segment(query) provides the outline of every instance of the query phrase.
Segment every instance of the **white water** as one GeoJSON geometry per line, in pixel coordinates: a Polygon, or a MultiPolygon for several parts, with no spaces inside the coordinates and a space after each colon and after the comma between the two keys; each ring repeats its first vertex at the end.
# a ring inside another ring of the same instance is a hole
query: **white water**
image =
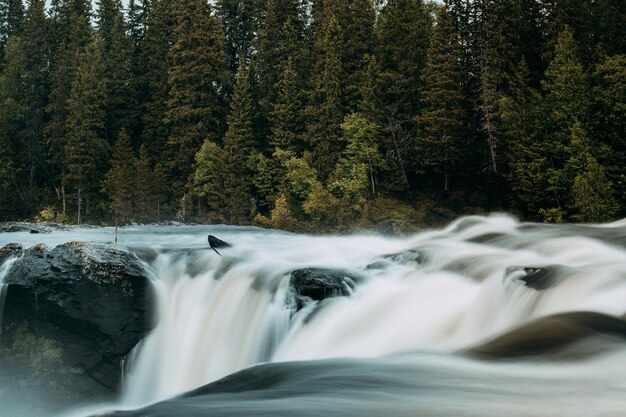
{"type": "Polygon", "coordinates": [[[18,258],[17,257],[13,257],[6,260],[0,267],[0,335],[2,334],[3,330],[2,326],[2,322],[4,306],[4,302],[6,297],[6,293],[8,285],[4,282],[7,275],[13,265],[18,258]]]}
{"type": "Polygon", "coordinates": [[[347,357],[374,358],[405,351],[451,352],[471,346],[535,318],[568,311],[595,311],[620,316],[626,311],[626,253],[622,249],[594,239],[541,230],[524,233],[516,221],[507,216],[463,219],[442,231],[426,232],[404,240],[367,236],[339,237],[311,237],[291,235],[231,236],[235,248],[222,250],[223,258],[210,251],[161,254],[153,264],[159,307],[159,326],[135,352],[126,381],[124,404],[137,405],[155,402],[195,388],[257,363],[347,357]],[[336,267],[356,271],[366,278],[352,296],[327,300],[322,309],[309,317],[310,307],[293,316],[293,307],[287,303],[289,271],[306,266],[336,267]],[[503,280],[507,268],[513,266],[542,266],[563,265],[563,281],[556,288],[540,292],[527,288],[520,282],[503,280]],[[381,260],[382,256],[417,249],[427,260],[422,267],[414,263],[402,264],[381,260]],[[471,243],[466,240],[491,233],[503,234],[496,244],[471,243]],[[365,269],[377,260],[383,269],[365,269]]]}
{"type": "MultiPolygon", "coordinates": [[[[326,415],[419,415],[434,415],[519,416],[578,415],[619,416],[626,406],[623,398],[626,351],[575,364],[552,363],[492,364],[461,358],[454,354],[532,320],[560,312],[593,311],[620,317],[626,312],[626,226],[619,224],[589,227],[526,225],[506,216],[464,218],[442,230],[427,231],[404,239],[365,235],[345,237],[315,237],[227,226],[132,227],[121,229],[120,244],[133,250],[151,248],[159,253],[149,267],[157,297],[157,327],[129,357],[123,395],[116,408],[132,408],[167,399],[259,363],[344,358],[363,358],[361,372],[340,374],[346,363],[338,361],[336,375],[315,365],[315,376],[330,375],[329,391],[322,394],[314,390],[285,396],[282,403],[256,403],[244,396],[202,405],[220,415],[233,406],[233,415],[253,415],[244,410],[260,410],[257,415],[316,415],[320,401],[330,410],[326,415]],[[313,303],[297,313],[289,300],[289,277],[292,270],[312,266],[350,270],[364,278],[351,296],[325,300],[319,308],[313,303]],[[533,290],[511,276],[505,279],[507,267],[557,266],[560,283],[544,291],[533,290]],[[206,237],[210,232],[235,246],[221,250],[221,257],[206,248],[206,237]],[[385,256],[418,250],[421,262],[402,262],[385,256]],[[375,381],[359,390],[351,388],[354,380],[367,379],[371,374],[375,381]],[[534,396],[531,404],[519,392],[534,396]]],[[[72,240],[112,241],[113,229],[105,228],[40,235],[16,234],[0,236],[0,245],[10,238],[27,245],[42,242],[52,245],[72,240]]],[[[306,381],[307,370],[296,368],[306,381]]]]}

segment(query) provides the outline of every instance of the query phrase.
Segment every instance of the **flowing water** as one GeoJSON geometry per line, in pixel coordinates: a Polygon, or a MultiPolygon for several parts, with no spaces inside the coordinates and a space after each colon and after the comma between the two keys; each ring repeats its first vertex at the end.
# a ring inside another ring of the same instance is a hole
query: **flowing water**
{"type": "MultiPolygon", "coordinates": [[[[596,312],[618,321],[626,312],[626,225],[583,226],[522,224],[507,216],[463,218],[443,229],[427,231],[409,237],[391,238],[365,234],[341,237],[316,237],[256,229],[219,226],[137,226],[122,229],[120,243],[131,250],[157,252],[148,267],[157,295],[157,326],[128,358],[123,393],[118,404],[107,408],[131,409],[168,399],[227,376],[226,380],[182,399],[127,415],[296,416],[339,415],[343,416],[414,415],[467,416],[626,416],[626,350],[616,334],[603,335],[593,327],[579,339],[546,356],[500,360],[478,358],[477,351],[499,355],[492,346],[481,350],[476,347],[502,334],[506,343],[529,343],[525,334],[554,341],[588,316],[567,315],[555,324],[515,336],[515,329],[542,318],[565,313],[596,312]],[[289,284],[291,271],[309,266],[344,270],[359,278],[352,295],[310,303],[297,312],[289,284]],[[209,232],[234,245],[217,253],[207,250],[206,237],[209,232]],[[227,378],[228,375],[260,363],[266,364],[227,378]]],[[[75,239],[98,241],[112,240],[112,230],[104,228],[30,236],[26,234],[0,235],[0,244],[16,238],[26,246],[43,241],[52,245],[75,239]]]]}

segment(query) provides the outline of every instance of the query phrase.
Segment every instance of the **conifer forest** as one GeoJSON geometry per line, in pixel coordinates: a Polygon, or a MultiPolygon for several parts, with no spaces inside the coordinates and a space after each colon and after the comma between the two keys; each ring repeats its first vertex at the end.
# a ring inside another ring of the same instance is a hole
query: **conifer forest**
{"type": "Polygon", "coordinates": [[[506,211],[528,221],[602,223],[626,216],[626,3],[622,0],[447,0],[441,3],[418,0],[222,0],[99,0],[93,6],[90,0],[0,0],[0,220],[20,219],[105,224],[170,220],[255,225],[297,231],[349,230],[390,226],[399,231],[446,221],[459,215],[506,211]]]}

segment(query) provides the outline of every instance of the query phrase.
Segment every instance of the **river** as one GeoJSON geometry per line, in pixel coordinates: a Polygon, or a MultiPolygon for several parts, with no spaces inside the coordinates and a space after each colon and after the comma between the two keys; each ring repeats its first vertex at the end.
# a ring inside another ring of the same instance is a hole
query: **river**
{"type": "MultiPolygon", "coordinates": [[[[606,318],[619,321],[626,312],[626,225],[578,226],[522,223],[505,215],[462,218],[448,226],[404,237],[386,237],[365,233],[349,236],[309,236],[245,227],[172,225],[168,226],[129,226],[119,230],[119,245],[131,251],[154,250],[158,255],[147,265],[157,299],[157,326],[128,357],[123,392],[114,404],[97,405],[91,410],[68,411],[65,415],[82,415],[116,409],[133,410],[167,400],[225,377],[223,381],[193,395],[124,414],[142,416],[558,416],[626,416],[626,346],[619,332],[604,333],[593,324],[606,318]],[[349,271],[360,279],[350,296],[312,302],[297,312],[290,291],[289,272],[309,266],[349,271]],[[221,256],[207,249],[206,235],[212,234],[234,245],[220,250],[221,256]],[[572,339],[571,328],[590,322],[572,339]],[[513,354],[532,345],[533,355],[513,354]],[[484,345],[498,336],[500,344],[484,345]],[[516,331],[531,322],[530,331],[516,331]]],[[[113,228],[83,228],[46,234],[0,233],[0,246],[14,241],[26,246],[42,243],[52,246],[73,240],[104,242],[113,240],[113,228]]]]}

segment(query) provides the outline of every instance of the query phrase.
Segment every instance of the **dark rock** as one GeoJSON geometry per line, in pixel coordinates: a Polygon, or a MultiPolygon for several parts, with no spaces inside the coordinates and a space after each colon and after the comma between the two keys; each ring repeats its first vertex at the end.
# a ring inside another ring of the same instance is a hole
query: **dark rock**
{"type": "Polygon", "coordinates": [[[346,296],[350,294],[360,278],[354,274],[339,270],[334,269],[316,268],[306,268],[293,271],[291,274],[290,284],[294,292],[297,308],[300,309],[310,300],[320,301],[332,297],[346,296]]]}
{"type": "Polygon", "coordinates": [[[217,249],[230,247],[232,246],[228,243],[223,241],[216,237],[212,235],[208,235],[208,242],[212,250],[213,249],[219,256],[220,254],[217,250],[217,249]]]}
{"type": "Polygon", "coordinates": [[[370,264],[366,266],[366,269],[371,270],[380,269],[384,269],[390,264],[408,265],[418,267],[424,264],[426,260],[425,256],[420,252],[416,250],[408,250],[404,252],[386,255],[370,264]]]}
{"type": "Polygon", "coordinates": [[[559,267],[553,266],[548,266],[546,267],[508,267],[505,273],[504,280],[508,280],[515,279],[523,282],[524,285],[535,290],[540,291],[548,289],[556,285],[559,281],[557,272],[559,267]]]}
{"type": "MultiPolygon", "coordinates": [[[[5,282],[8,286],[4,309],[3,332],[0,342],[5,348],[0,350],[5,356],[0,362],[22,361],[23,373],[28,373],[29,363],[28,356],[14,351],[17,339],[24,338],[49,347],[60,354],[59,360],[51,361],[45,369],[33,369],[36,375],[53,380],[53,388],[76,398],[100,398],[119,389],[123,359],[137,344],[151,327],[152,294],[146,272],[137,256],[109,244],[72,242],[50,249],[42,244],[25,250],[6,275],[5,282]]],[[[17,247],[3,247],[0,253],[21,249],[17,247]]]]}
{"type": "Polygon", "coordinates": [[[8,259],[13,257],[18,256],[23,252],[23,246],[19,244],[15,243],[10,243],[1,248],[0,249],[0,266],[8,259]]]}
{"type": "Polygon", "coordinates": [[[528,357],[547,356],[558,353],[560,359],[567,358],[575,359],[581,356],[603,353],[601,347],[609,349],[615,346],[611,343],[605,343],[588,346],[591,350],[585,350],[585,346],[581,346],[567,355],[562,354],[564,349],[577,346],[576,344],[586,339],[597,338],[603,338],[623,344],[626,339],[626,322],[623,318],[619,318],[595,312],[574,312],[554,315],[538,319],[514,329],[487,342],[465,351],[469,355],[484,359],[493,360],[528,357]]]}

